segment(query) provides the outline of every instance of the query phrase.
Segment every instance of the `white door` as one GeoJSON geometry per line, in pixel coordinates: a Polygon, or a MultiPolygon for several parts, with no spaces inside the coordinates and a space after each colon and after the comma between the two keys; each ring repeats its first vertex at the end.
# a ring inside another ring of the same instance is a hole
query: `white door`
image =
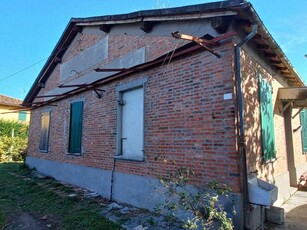
{"type": "Polygon", "coordinates": [[[143,144],[144,122],[144,89],[142,88],[131,90],[123,93],[123,99],[125,102],[122,109],[122,152],[124,156],[143,156],[143,144]]]}

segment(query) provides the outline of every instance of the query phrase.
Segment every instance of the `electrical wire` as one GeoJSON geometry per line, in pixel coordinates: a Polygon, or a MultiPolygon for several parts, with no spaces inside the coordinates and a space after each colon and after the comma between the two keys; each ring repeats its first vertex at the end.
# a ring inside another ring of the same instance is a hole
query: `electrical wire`
{"type": "Polygon", "coordinates": [[[12,77],[20,73],[24,72],[24,71],[29,69],[42,62],[48,58],[49,57],[42,59],[39,61],[33,64],[32,64],[29,66],[16,72],[1,79],[0,78],[0,82],[7,79],[12,77]]]}
{"type": "Polygon", "coordinates": [[[58,51],[54,52],[52,52],[49,56],[42,59],[37,62],[34,63],[14,73],[0,79],[0,83],[2,81],[10,78],[17,75],[18,74],[23,72],[35,66],[36,65],[37,65],[42,62],[54,55],[56,55],[62,51],[67,49],[70,46],[67,46],[63,48],[58,51]]]}

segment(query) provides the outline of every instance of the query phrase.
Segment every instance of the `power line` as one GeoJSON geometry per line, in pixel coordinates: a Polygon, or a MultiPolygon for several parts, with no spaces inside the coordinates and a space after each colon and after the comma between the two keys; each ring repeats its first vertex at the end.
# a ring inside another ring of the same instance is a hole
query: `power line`
{"type": "Polygon", "coordinates": [[[20,73],[25,71],[25,70],[29,69],[38,64],[47,59],[49,57],[42,59],[39,61],[27,67],[16,72],[1,79],[0,78],[0,82],[7,79],[12,77],[20,73]]]}
{"type": "Polygon", "coordinates": [[[67,49],[69,47],[67,46],[65,47],[64,47],[58,51],[54,52],[53,52],[47,57],[46,57],[35,63],[30,65],[31,66],[25,67],[25,68],[18,71],[1,79],[0,78],[0,82],[7,79],[12,77],[18,74],[23,72],[28,69],[29,69],[38,64],[44,61],[49,58],[53,55],[60,53],[62,51],[67,49]]]}

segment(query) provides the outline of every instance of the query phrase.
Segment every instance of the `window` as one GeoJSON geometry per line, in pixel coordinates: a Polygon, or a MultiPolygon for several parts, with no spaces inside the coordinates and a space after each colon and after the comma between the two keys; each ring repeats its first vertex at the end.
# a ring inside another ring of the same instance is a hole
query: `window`
{"type": "Polygon", "coordinates": [[[46,111],[41,114],[41,124],[40,139],[39,150],[42,152],[48,152],[49,143],[49,139],[50,121],[50,111],[46,111]]]}
{"type": "Polygon", "coordinates": [[[259,78],[260,98],[261,117],[262,141],[262,149],[263,157],[264,161],[273,160],[276,156],[275,140],[274,129],[274,119],[273,114],[272,93],[272,87],[265,79],[259,78]]]}
{"type": "Polygon", "coordinates": [[[18,120],[21,121],[26,121],[26,116],[27,112],[25,111],[19,111],[19,115],[18,120]]]}
{"type": "Polygon", "coordinates": [[[300,113],[300,120],[302,129],[301,130],[302,141],[303,153],[306,153],[307,151],[307,110],[305,109],[303,109],[300,113]]]}
{"type": "Polygon", "coordinates": [[[71,153],[77,154],[81,154],[81,150],[82,132],[83,112],[83,101],[79,101],[75,102],[72,102],[70,106],[70,120],[69,139],[69,143],[68,152],[71,153]]]}
{"type": "Polygon", "coordinates": [[[117,87],[117,101],[118,105],[117,126],[117,152],[118,158],[128,159],[133,160],[144,160],[144,86],[147,80],[148,79],[142,79],[123,85],[117,87]]]}

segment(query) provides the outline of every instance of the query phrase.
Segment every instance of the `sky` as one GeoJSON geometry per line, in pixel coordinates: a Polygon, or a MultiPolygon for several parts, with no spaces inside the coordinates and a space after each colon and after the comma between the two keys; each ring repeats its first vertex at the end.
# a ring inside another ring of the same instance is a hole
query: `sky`
{"type": "MultiPolygon", "coordinates": [[[[99,16],[133,12],[138,10],[155,9],[213,2],[218,0],[115,0],[106,1],[102,0],[28,0],[24,1],[18,0],[0,0],[0,26],[1,30],[0,37],[0,94],[21,99],[25,97],[63,32],[69,21],[73,17],[84,17],[99,16]]],[[[307,84],[307,58],[303,56],[307,53],[307,0],[301,0],[290,1],[286,0],[250,0],[256,11],[267,28],[273,37],[279,45],[303,80],[307,84]]]]}

